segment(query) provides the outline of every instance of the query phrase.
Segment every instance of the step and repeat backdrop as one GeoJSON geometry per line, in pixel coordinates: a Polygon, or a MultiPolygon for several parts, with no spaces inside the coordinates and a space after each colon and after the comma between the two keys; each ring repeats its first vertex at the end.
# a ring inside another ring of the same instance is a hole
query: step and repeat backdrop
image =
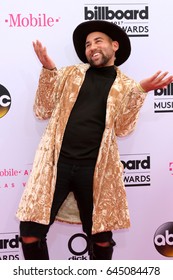
{"type": "MultiPolygon", "coordinates": [[[[147,1],[120,1],[78,0],[74,1],[66,0],[61,1],[51,0],[8,0],[4,1],[0,0],[0,144],[0,260],[13,260],[24,259],[18,239],[19,233],[19,223],[15,215],[20,198],[32,169],[32,163],[36,149],[47,122],[37,120],[33,113],[33,104],[38,83],[41,66],[33,50],[32,42],[38,39],[46,46],[49,54],[59,67],[75,64],[80,62],[73,48],[72,35],[74,28],[82,21],[99,19],[113,22],[125,29],[131,41],[132,51],[130,58],[120,67],[124,73],[138,81],[150,76],[159,70],[166,71],[173,75],[173,55],[172,51],[173,21],[172,13],[173,5],[172,0],[158,1],[153,0],[147,1]]],[[[170,260],[173,256],[173,116],[173,83],[166,88],[157,90],[149,93],[140,114],[136,129],[130,136],[118,139],[119,148],[122,161],[124,165],[124,180],[126,187],[131,218],[131,229],[114,231],[114,238],[117,244],[114,251],[113,259],[121,260],[146,259],[170,260]]],[[[56,222],[51,228],[48,237],[49,250],[51,259],[88,260],[86,237],[83,233],[80,225],[72,225],[56,222]]]]}

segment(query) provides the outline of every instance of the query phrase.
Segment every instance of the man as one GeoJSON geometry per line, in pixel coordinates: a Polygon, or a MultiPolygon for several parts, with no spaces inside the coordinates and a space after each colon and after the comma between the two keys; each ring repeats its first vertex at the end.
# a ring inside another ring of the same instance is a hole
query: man
{"type": "Polygon", "coordinates": [[[41,119],[50,119],[35,156],[32,172],[20,203],[17,216],[20,220],[20,233],[23,251],[25,259],[49,259],[46,237],[50,226],[56,219],[72,223],[82,223],[83,231],[87,234],[90,244],[89,248],[90,260],[111,259],[115,243],[112,238],[112,231],[117,229],[128,228],[130,224],[125,188],[123,182],[123,168],[119,155],[116,137],[126,135],[134,130],[140,109],[144,101],[148,91],[167,86],[173,80],[172,76],[167,77],[167,72],[163,73],[159,71],[151,77],[137,83],[122,73],[118,67],[128,59],[131,49],[129,38],[121,28],[114,24],[103,21],[88,21],[78,25],[73,34],[74,46],[78,56],[83,64],[65,67],[58,70],[48,55],[46,50],[39,41],[33,42],[34,49],[43,67],[40,77],[34,107],[35,115],[41,119]]]}

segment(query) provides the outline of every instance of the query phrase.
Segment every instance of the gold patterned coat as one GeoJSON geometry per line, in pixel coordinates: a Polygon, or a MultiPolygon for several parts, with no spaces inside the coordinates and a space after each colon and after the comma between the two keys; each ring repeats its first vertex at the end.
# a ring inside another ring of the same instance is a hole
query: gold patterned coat
{"type": "MultiPolygon", "coordinates": [[[[22,221],[32,221],[44,224],[49,224],[50,213],[54,192],[57,173],[57,163],[64,133],[70,113],[76,100],[86,72],[90,64],[77,64],[79,65],[65,67],[58,70],[47,70],[43,68],[40,77],[34,105],[34,110],[37,117],[41,119],[50,119],[38,147],[33,164],[32,171],[22,196],[17,212],[17,217],[22,221]]],[[[128,207],[123,179],[123,166],[120,160],[116,137],[119,136],[125,136],[134,130],[140,109],[143,104],[147,93],[142,92],[135,81],[129,78],[122,73],[119,68],[116,68],[117,76],[110,90],[107,101],[107,105],[105,125],[105,129],[103,134],[95,169],[93,187],[93,198],[94,200],[92,233],[114,230],[129,227],[130,223],[128,207]]],[[[71,192],[61,207],[57,216],[57,220],[73,223],[80,223],[80,219],[76,202],[71,192]]]]}

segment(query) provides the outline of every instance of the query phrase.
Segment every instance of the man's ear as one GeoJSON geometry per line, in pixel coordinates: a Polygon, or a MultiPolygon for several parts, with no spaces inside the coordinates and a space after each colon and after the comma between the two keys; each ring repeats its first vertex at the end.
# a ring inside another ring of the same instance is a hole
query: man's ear
{"type": "Polygon", "coordinates": [[[112,44],[113,44],[113,48],[115,52],[119,49],[119,43],[117,41],[113,41],[112,44]]]}

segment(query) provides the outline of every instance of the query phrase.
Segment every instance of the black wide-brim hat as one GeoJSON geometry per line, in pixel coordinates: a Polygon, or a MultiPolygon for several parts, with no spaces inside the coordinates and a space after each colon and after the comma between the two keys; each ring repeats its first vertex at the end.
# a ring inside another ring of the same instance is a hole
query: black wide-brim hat
{"type": "Polygon", "coordinates": [[[117,41],[119,44],[119,48],[116,52],[116,56],[115,65],[118,66],[125,62],[128,58],[130,56],[131,50],[131,46],[129,38],[126,33],[122,28],[115,24],[107,21],[99,20],[89,20],[91,21],[86,21],[82,23],[77,26],[73,33],[73,41],[75,50],[79,58],[82,62],[87,63],[87,59],[85,55],[85,48],[86,38],[90,33],[95,32],[100,32],[104,33],[110,37],[113,41],[117,41]]]}

